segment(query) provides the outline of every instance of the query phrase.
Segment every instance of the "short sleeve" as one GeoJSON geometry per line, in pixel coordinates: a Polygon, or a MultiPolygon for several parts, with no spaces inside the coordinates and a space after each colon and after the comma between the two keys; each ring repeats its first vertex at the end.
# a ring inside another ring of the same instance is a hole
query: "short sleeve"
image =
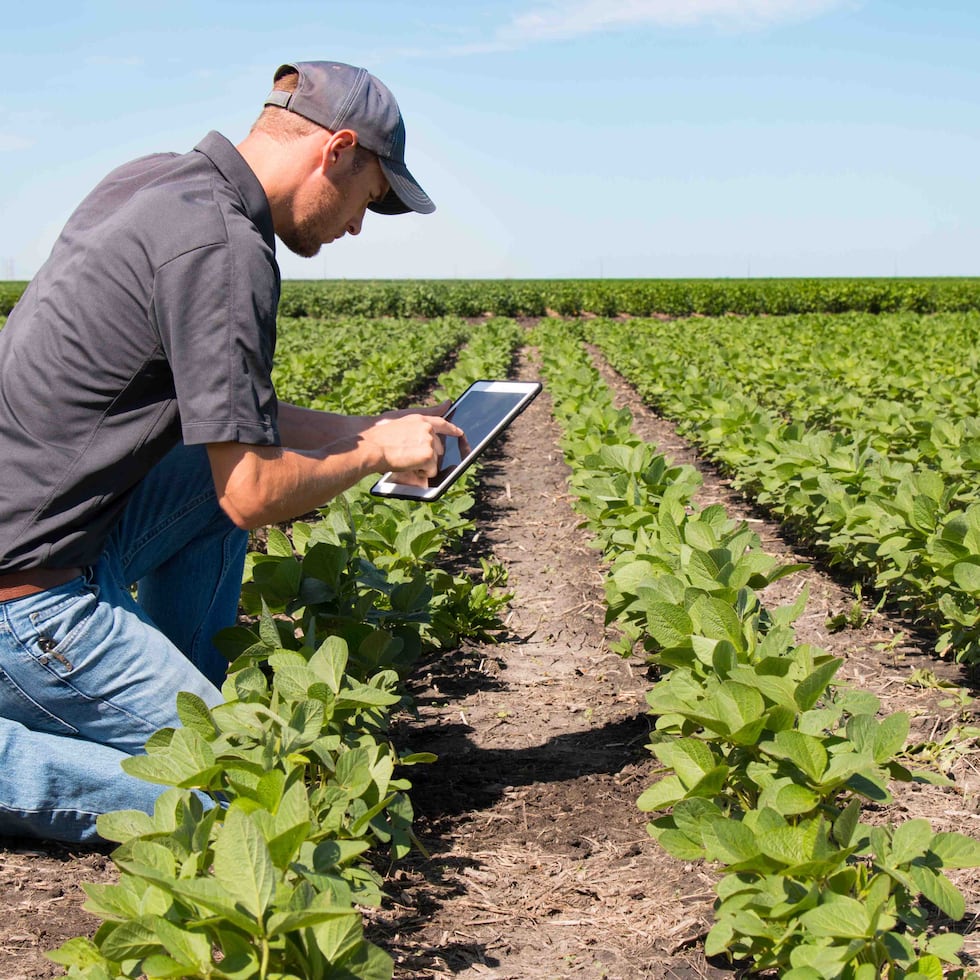
{"type": "Polygon", "coordinates": [[[235,442],[256,445],[280,445],[276,398],[271,376],[276,337],[276,313],[279,291],[278,274],[261,247],[233,249],[224,242],[197,248],[177,256],[158,269],[154,284],[153,311],[162,346],[172,372],[184,444],[235,442]]]}

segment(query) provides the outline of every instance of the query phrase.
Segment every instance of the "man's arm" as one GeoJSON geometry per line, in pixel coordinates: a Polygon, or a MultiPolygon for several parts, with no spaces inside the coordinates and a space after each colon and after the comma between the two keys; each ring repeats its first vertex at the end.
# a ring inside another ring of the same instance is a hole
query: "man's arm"
{"type": "Polygon", "coordinates": [[[452,402],[447,400],[439,405],[423,408],[414,408],[390,411],[376,416],[351,416],[304,408],[283,401],[278,402],[278,425],[282,444],[293,449],[314,450],[328,445],[342,439],[356,437],[382,419],[394,419],[410,414],[432,415],[443,416],[452,402]]]}
{"type": "Polygon", "coordinates": [[[370,474],[394,471],[416,471],[422,477],[436,474],[445,436],[461,436],[463,431],[437,414],[403,413],[377,419],[326,415],[320,420],[295,414],[306,412],[288,405],[286,423],[280,430],[285,442],[287,434],[304,444],[326,434],[333,438],[316,448],[251,446],[239,443],[215,443],[207,446],[219,502],[232,521],[239,527],[249,529],[291,519],[315,509],[370,474]]]}

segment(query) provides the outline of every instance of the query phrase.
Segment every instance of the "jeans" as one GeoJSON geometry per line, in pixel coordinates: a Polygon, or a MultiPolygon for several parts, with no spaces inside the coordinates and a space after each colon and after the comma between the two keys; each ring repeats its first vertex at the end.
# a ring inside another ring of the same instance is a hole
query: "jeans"
{"type": "Polygon", "coordinates": [[[97,564],[72,581],[38,594],[0,603],[0,835],[30,836],[74,842],[99,841],[95,823],[98,814],[125,808],[150,812],[163,787],[124,774],[119,763],[124,757],[141,752],[147,738],[161,727],[177,726],[176,694],[191,691],[213,707],[223,700],[218,690],[228,663],[211,644],[213,634],[236,620],[248,534],[234,525],[217,504],[206,448],[180,446],[153,469],[131,496],[97,564]]]}

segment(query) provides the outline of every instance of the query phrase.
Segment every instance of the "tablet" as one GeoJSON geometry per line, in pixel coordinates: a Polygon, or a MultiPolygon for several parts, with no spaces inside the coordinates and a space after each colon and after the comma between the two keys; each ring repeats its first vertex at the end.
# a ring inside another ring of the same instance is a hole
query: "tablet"
{"type": "Polygon", "coordinates": [[[400,474],[388,472],[372,487],[371,493],[380,496],[427,501],[438,499],[509,424],[521,413],[543,388],[540,382],[481,380],[473,382],[451,406],[444,416],[464,431],[464,438],[445,437],[445,454],[441,457],[439,473],[417,485],[399,481],[400,474]]]}

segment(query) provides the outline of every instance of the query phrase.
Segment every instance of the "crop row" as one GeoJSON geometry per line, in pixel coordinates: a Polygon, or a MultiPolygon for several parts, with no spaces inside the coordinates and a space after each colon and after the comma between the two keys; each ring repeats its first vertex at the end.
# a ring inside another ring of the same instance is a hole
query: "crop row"
{"type": "MultiPolygon", "coordinates": [[[[713,279],[409,280],[290,280],[283,283],[280,311],[283,316],[328,318],[342,315],[431,317],[448,315],[472,317],[490,314],[509,316],[579,315],[586,313],[608,316],[665,314],[671,316],[738,314],[742,315],[861,311],[873,313],[903,311],[926,312],[980,310],[980,278],[838,279],[802,278],[798,279],[713,279]]],[[[23,283],[0,283],[0,314],[8,313],[27,284],[23,283]]]]}
{"type": "MultiPolygon", "coordinates": [[[[211,709],[195,698],[181,694],[178,705],[182,727],[160,731],[148,740],[146,754],[125,760],[127,772],[166,787],[153,815],[126,811],[100,817],[99,832],[120,845],[111,855],[119,871],[118,884],[86,886],[89,910],[104,919],[93,940],[75,938],[50,955],[75,977],[96,980],[139,977],[282,978],[389,980],[392,958],[364,938],[359,906],[379,904],[383,882],[375,866],[403,856],[412,845],[412,809],[402,768],[431,760],[428,755],[401,756],[386,735],[391,715],[409,704],[401,681],[425,646],[449,645],[499,626],[498,610],[506,600],[487,583],[450,575],[433,566],[434,555],[457,542],[469,524],[463,515],[473,500],[464,486],[429,508],[371,499],[364,484],[322,510],[318,520],[270,530],[265,553],[250,553],[242,603],[256,625],[226,630],[219,642],[231,661],[222,704],[211,709]]],[[[521,332],[515,324],[499,322],[483,328],[438,381],[441,392],[455,392],[479,376],[505,374],[521,332]]],[[[384,397],[389,405],[409,398],[413,381],[392,371],[384,397]]],[[[373,385],[337,398],[365,407],[383,394],[373,385]]],[[[503,575],[484,564],[486,576],[501,583],[503,575]]]]}
{"type": "MultiPolygon", "coordinates": [[[[877,341],[851,347],[838,364],[815,355],[810,380],[786,386],[784,352],[798,362],[793,339],[800,335],[804,350],[813,335],[799,319],[748,325],[744,333],[724,320],[703,320],[681,334],[656,321],[593,321],[587,331],[615,367],[632,382],[647,401],[681,422],[681,429],[732,474],[734,482],[839,565],[849,569],[921,623],[938,630],[937,651],[970,661],[980,660],[980,437],[976,394],[967,376],[980,320],[973,314],[962,317],[921,317],[897,324],[889,317],[871,318],[863,325],[877,334],[877,341]],[[757,353],[764,334],[769,337],[768,353],[757,353]],[[903,401],[892,398],[901,389],[903,401]]],[[[856,323],[848,336],[861,337],[856,323]]]]}
{"type": "Polygon", "coordinates": [[[760,598],[762,588],[795,568],[776,566],[747,527],[728,518],[719,505],[697,510],[691,499],[700,479],[690,467],[672,467],[656,450],[633,435],[629,411],[614,409],[610,393],[571,331],[560,326],[538,327],[548,389],[564,431],[562,445],[572,469],[571,489],[608,562],[607,619],[624,629],[627,650],[638,644],[661,675],[647,697],[655,723],[650,748],[663,767],[663,776],[638,799],[640,808],[655,814],[648,832],[681,861],[712,861],[720,870],[715,924],[706,938],[706,955],[724,955],[789,980],[861,980],[942,977],[945,963],[960,978],[959,934],[929,934],[930,904],[956,920],[964,915],[964,900],[942,869],[980,865],[980,844],[958,833],[934,834],[924,819],[889,825],[863,823],[862,808],[890,803],[889,780],[937,779],[936,774],[909,772],[901,759],[910,719],[903,712],[881,718],[876,697],[835,687],[833,680],[841,662],[818,649],[796,642],[792,623],[803,611],[805,596],[788,608],[767,609],[760,598]]]}
{"type": "Polygon", "coordinates": [[[282,312],[293,314],[328,315],[330,310],[369,315],[421,316],[455,315],[478,316],[488,312],[508,316],[543,316],[551,312],[568,316],[590,313],[601,315],[627,314],[644,316],[659,313],[672,316],[736,314],[780,314],[857,310],[873,312],[908,310],[922,312],[977,309],[980,305],[980,279],[874,279],[604,280],[451,280],[286,282],[283,291],[282,312]]]}
{"type": "MultiPolygon", "coordinates": [[[[691,320],[682,329],[655,322],[631,322],[629,328],[658,349],[658,360],[669,360],[690,379],[701,378],[708,385],[723,385],[789,420],[807,425],[874,435],[874,447],[893,456],[943,439],[952,446],[980,438],[980,395],[976,382],[980,369],[980,312],[935,315],[895,314],[880,315],[854,314],[792,316],[781,318],[756,317],[691,320]],[[955,435],[934,434],[948,422],[963,423],[955,435]]],[[[592,324],[589,331],[597,338],[622,331],[622,325],[602,321],[592,324]]]]}
{"type": "Polygon", "coordinates": [[[439,368],[466,340],[472,329],[464,320],[455,317],[439,318],[427,321],[363,319],[357,316],[303,324],[303,332],[314,330],[304,351],[294,350],[279,358],[277,345],[277,365],[273,377],[279,397],[312,408],[348,413],[378,413],[392,406],[391,393],[396,390],[402,398],[424,380],[433,376],[439,368]]]}

